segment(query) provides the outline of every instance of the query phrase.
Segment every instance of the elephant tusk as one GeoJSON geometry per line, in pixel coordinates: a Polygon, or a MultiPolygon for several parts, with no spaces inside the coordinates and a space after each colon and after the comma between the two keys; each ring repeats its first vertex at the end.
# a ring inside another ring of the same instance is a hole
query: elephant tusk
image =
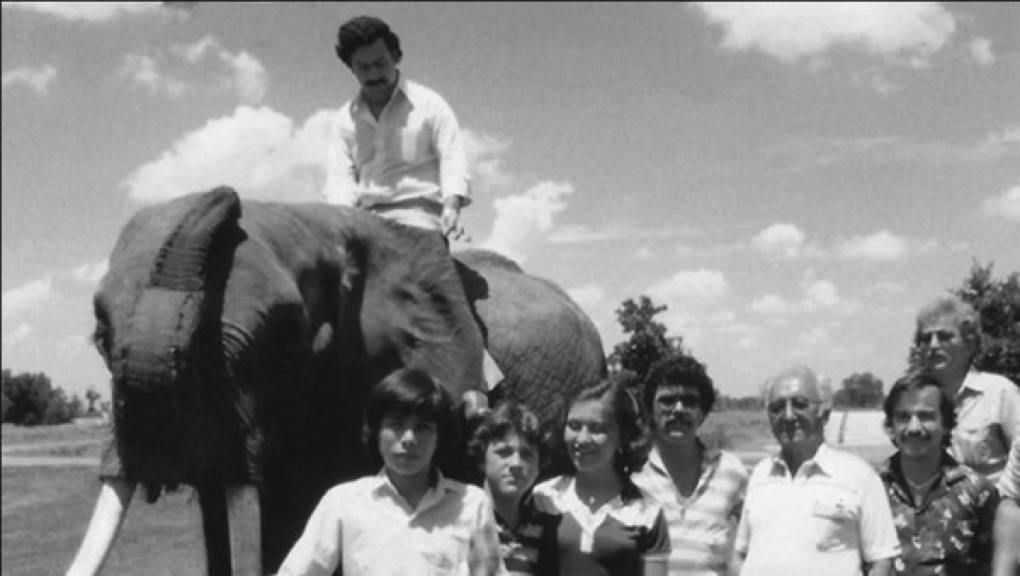
{"type": "Polygon", "coordinates": [[[66,572],[66,576],[94,576],[100,572],[112,547],[127,511],[137,484],[118,478],[104,478],[93,514],[79,550],[71,565],[66,572]]]}

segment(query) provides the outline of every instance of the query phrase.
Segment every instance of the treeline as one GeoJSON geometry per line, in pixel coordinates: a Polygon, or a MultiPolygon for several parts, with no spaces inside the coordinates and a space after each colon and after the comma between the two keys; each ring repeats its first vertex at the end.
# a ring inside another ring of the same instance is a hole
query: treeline
{"type": "MultiPolygon", "coordinates": [[[[993,264],[982,265],[975,261],[968,276],[958,288],[947,291],[970,303],[980,315],[983,338],[980,353],[974,361],[976,369],[1005,375],[1020,387],[1020,273],[1012,272],[1000,279],[993,276],[993,264]]],[[[667,328],[654,317],[667,309],[665,305],[657,305],[647,296],[642,295],[636,300],[627,298],[616,311],[617,320],[628,339],[615,345],[608,359],[610,373],[625,375],[631,386],[638,388],[651,365],[660,358],[675,354],[690,354],[681,336],[667,334],[667,328]]],[[[884,383],[872,373],[865,371],[847,376],[833,393],[833,408],[838,409],[873,409],[881,407],[885,397],[884,383]]],[[[716,410],[759,410],[763,408],[762,399],[757,395],[738,397],[723,396],[717,389],[716,410]]],[[[909,352],[904,369],[915,361],[910,343],[904,341],[904,350],[909,352]]]]}
{"type": "Polygon", "coordinates": [[[30,426],[68,423],[75,418],[99,414],[99,410],[102,406],[96,407],[101,395],[91,387],[87,392],[85,401],[75,393],[69,397],[63,389],[53,386],[49,377],[43,373],[22,373],[14,374],[10,369],[2,369],[2,422],[30,426]]]}

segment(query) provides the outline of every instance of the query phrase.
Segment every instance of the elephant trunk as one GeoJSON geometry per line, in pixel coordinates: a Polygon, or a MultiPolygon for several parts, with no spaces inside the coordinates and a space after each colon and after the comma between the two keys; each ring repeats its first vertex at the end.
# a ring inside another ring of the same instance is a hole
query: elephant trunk
{"type": "Polygon", "coordinates": [[[158,252],[148,278],[137,300],[114,370],[117,439],[127,474],[147,488],[149,501],[156,499],[163,487],[172,488],[181,483],[195,484],[204,481],[237,479],[238,459],[236,418],[230,418],[229,385],[223,360],[220,319],[227,275],[240,233],[240,202],[233,189],[219,188],[194,198],[158,252]]]}

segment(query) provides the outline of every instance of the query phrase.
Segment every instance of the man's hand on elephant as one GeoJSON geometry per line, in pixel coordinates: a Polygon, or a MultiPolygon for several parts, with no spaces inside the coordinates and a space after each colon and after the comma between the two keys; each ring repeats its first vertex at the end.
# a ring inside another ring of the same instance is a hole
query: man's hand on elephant
{"type": "Polygon", "coordinates": [[[451,241],[458,241],[470,242],[471,238],[466,233],[463,225],[460,219],[460,213],[462,202],[460,196],[453,196],[444,200],[441,218],[442,234],[451,241]]]}
{"type": "Polygon", "coordinates": [[[473,429],[491,410],[489,404],[488,397],[482,392],[475,390],[465,392],[462,396],[464,419],[467,424],[469,429],[473,429]]]}

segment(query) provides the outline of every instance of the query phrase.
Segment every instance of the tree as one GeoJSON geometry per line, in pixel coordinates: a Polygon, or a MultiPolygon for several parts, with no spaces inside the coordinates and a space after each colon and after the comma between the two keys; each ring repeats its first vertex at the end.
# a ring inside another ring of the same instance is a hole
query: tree
{"type": "Polygon", "coordinates": [[[975,361],[975,366],[982,371],[993,372],[1004,375],[1020,387],[1020,272],[1012,272],[1006,278],[998,279],[993,278],[993,263],[982,266],[974,260],[970,275],[954,293],[977,310],[981,318],[981,326],[984,337],[981,351],[975,361]]]}
{"type": "Polygon", "coordinates": [[[641,295],[637,304],[633,299],[626,299],[616,311],[617,319],[626,334],[630,335],[626,341],[616,344],[608,359],[610,370],[617,374],[624,371],[632,372],[639,381],[643,379],[654,362],[672,353],[683,353],[682,337],[671,337],[666,335],[666,326],[654,320],[654,316],[666,310],[666,305],[656,306],[649,297],[641,295]]]}
{"type": "Polygon", "coordinates": [[[3,422],[27,425],[54,424],[69,422],[75,415],[73,406],[62,389],[53,387],[49,378],[43,373],[22,373],[15,375],[8,369],[3,369],[2,374],[2,386],[4,401],[3,422]]]}
{"type": "Polygon", "coordinates": [[[873,408],[881,406],[884,396],[882,380],[878,378],[868,371],[863,373],[855,373],[843,380],[841,389],[835,392],[833,399],[834,408],[873,408]]]}
{"type": "Polygon", "coordinates": [[[86,390],[85,397],[88,403],[87,414],[95,414],[96,412],[95,404],[101,397],[98,391],[91,387],[86,390]]]}

